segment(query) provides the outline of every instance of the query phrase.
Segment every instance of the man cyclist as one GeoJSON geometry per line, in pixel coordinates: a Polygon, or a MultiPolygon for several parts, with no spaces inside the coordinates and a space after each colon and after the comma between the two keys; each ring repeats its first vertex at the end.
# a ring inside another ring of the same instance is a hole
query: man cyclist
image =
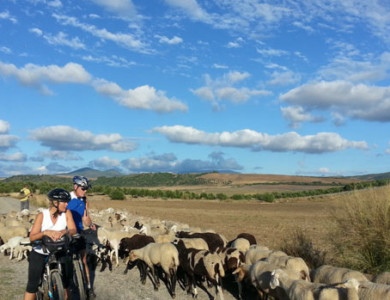
{"type": "Polygon", "coordinates": [[[73,176],[73,191],[69,194],[71,194],[71,200],[68,204],[68,210],[70,210],[73,216],[77,230],[81,237],[76,248],[79,252],[83,262],[86,275],[87,282],[88,292],[90,298],[95,296],[90,278],[90,271],[87,262],[87,244],[86,239],[84,234],[83,236],[84,225],[92,230],[96,230],[96,226],[92,222],[92,221],[88,212],[88,205],[86,197],[87,190],[92,187],[87,178],[83,176],[73,176]]]}

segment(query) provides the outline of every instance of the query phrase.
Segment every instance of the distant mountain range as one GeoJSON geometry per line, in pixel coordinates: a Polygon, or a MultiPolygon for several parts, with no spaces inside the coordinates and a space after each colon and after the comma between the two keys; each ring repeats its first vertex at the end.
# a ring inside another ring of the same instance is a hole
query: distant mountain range
{"type": "Polygon", "coordinates": [[[120,171],[113,169],[102,171],[90,168],[83,168],[67,173],[57,174],[60,175],[64,175],[73,176],[77,175],[84,176],[90,178],[106,177],[125,176],[120,171]]]}

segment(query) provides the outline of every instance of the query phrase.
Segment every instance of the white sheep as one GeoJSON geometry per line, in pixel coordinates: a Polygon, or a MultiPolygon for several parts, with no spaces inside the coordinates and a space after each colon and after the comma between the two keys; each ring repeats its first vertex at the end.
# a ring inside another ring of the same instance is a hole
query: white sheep
{"type": "Polygon", "coordinates": [[[209,250],[208,244],[207,243],[204,239],[200,238],[175,238],[173,241],[174,244],[177,244],[179,240],[183,241],[184,244],[186,248],[192,248],[200,250],[209,250]]]}
{"type": "Polygon", "coordinates": [[[9,259],[12,259],[13,257],[13,253],[15,248],[20,245],[20,241],[21,241],[25,238],[22,236],[17,236],[10,238],[6,243],[1,246],[0,247],[0,252],[2,253],[8,250],[10,250],[10,255],[9,259]]]}
{"type": "Polygon", "coordinates": [[[4,227],[0,227],[0,237],[4,240],[2,241],[6,242],[11,238],[17,236],[27,237],[28,233],[28,228],[27,228],[24,226],[6,226],[4,227]]]}
{"type": "Polygon", "coordinates": [[[372,280],[374,283],[385,284],[389,285],[390,283],[390,272],[383,272],[381,273],[376,275],[372,280]]]}
{"type": "Polygon", "coordinates": [[[311,278],[313,282],[331,284],[346,281],[347,279],[354,278],[360,281],[369,281],[365,275],[358,271],[353,270],[346,268],[337,267],[329,265],[323,265],[311,271],[311,278]]]}
{"type": "MultiPolygon", "coordinates": [[[[301,258],[300,257],[284,256],[275,256],[271,255],[264,261],[266,261],[280,268],[290,270],[294,272],[300,276],[300,279],[307,280],[305,281],[310,281],[310,270],[308,266],[305,261],[301,258]]],[[[340,282],[342,281],[337,281],[340,282]]]]}
{"type": "MultiPolygon", "coordinates": [[[[129,261],[133,262],[138,259],[142,260],[148,267],[152,275],[152,282],[156,291],[160,285],[158,276],[155,271],[155,266],[161,266],[166,276],[169,285],[168,289],[172,297],[175,297],[175,289],[177,277],[177,269],[179,265],[179,255],[178,251],[174,245],[170,243],[150,243],[142,248],[130,251],[129,256],[129,261]]],[[[141,279],[146,277],[146,271],[145,269],[141,275],[141,279]]]]}
{"type": "Polygon", "coordinates": [[[123,238],[128,237],[130,237],[134,235],[134,233],[132,233],[124,231],[112,230],[114,229],[108,228],[100,227],[97,233],[99,241],[101,244],[106,245],[107,241],[112,249],[110,253],[110,259],[112,263],[113,257],[114,253],[115,254],[116,262],[116,266],[119,266],[119,252],[120,242],[123,238]]]}
{"type": "Polygon", "coordinates": [[[270,288],[274,289],[277,287],[281,287],[285,292],[288,298],[286,299],[295,300],[358,300],[359,298],[358,294],[359,282],[355,279],[350,279],[344,282],[338,284],[328,285],[320,283],[314,283],[301,280],[294,280],[290,278],[286,272],[280,269],[277,269],[271,272],[270,288]]]}
{"type": "Polygon", "coordinates": [[[390,299],[390,286],[386,284],[372,283],[374,282],[366,281],[359,281],[359,299],[370,300],[375,300],[390,299]]]}
{"type": "Polygon", "coordinates": [[[243,238],[236,238],[230,245],[230,247],[235,248],[243,252],[243,253],[247,252],[250,248],[250,243],[247,239],[243,238]]]}

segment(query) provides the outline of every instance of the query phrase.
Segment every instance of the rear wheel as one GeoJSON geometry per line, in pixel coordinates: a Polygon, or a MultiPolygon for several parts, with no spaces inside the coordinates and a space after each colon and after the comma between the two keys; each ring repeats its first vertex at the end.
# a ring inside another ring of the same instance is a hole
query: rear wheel
{"type": "Polygon", "coordinates": [[[61,276],[56,270],[56,272],[52,272],[51,277],[51,291],[48,292],[52,294],[51,298],[58,300],[65,300],[64,290],[61,276]]]}
{"type": "Polygon", "coordinates": [[[85,290],[84,277],[82,272],[82,268],[79,261],[73,261],[74,267],[74,271],[73,278],[74,284],[78,292],[80,300],[83,300],[87,299],[87,298],[85,290]]]}

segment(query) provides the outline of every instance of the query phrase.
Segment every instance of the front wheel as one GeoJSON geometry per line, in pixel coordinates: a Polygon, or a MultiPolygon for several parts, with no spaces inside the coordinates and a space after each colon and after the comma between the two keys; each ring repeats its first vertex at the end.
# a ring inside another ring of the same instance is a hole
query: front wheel
{"type": "Polygon", "coordinates": [[[82,272],[82,268],[79,264],[83,262],[75,261],[74,262],[74,274],[73,276],[74,280],[74,284],[76,287],[78,291],[80,300],[84,300],[87,299],[86,293],[85,290],[84,280],[82,272]]]}
{"type": "Polygon", "coordinates": [[[58,272],[52,272],[51,277],[51,290],[49,290],[49,293],[51,293],[50,299],[61,300],[65,300],[64,289],[61,276],[58,272]]]}

